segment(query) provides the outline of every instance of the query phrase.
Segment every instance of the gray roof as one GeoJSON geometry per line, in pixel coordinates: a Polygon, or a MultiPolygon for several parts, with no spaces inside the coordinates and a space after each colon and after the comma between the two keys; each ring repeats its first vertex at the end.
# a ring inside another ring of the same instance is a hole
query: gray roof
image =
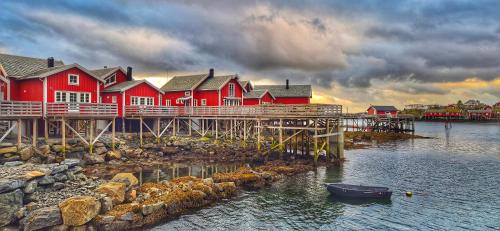
{"type": "Polygon", "coordinates": [[[372,105],[371,107],[375,108],[378,111],[398,111],[398,109],[393,106],[376,106],[372,105]]]}
{"type": "Polygon", "coordinates": [[[120,70],[124,73],[127,73],[120,67],[114,67],[110,68],[107,68],[92,70],[91,71],[93,74],[103,79],[108,76],[117,71],[120,70]]]}
{"type": "MultiPolygon", "coordinates": [[[[268,90],[255,90],[251,91],[244,93],[244,98],[251,99],[259,99],[263,97],[268,90]]],[[[271,95],[274,99],[274,96],[272,94],[271,95]]]]}
{"type": "Polygon", "coordinates": [[[142,83],[146,83],[160,92],[163,93],[160,89],[155,86],[148,81],[146,80],[134,80],[130,81],[125,81],[114,85],[108,88],[106,88],[102,91],[105,92],[121,92],[127,90],[136,86],[142,83]]]}
{"type": "Polygon", "coordinates": [[[182,91],[191,90],[197,87],[203,81],[208,77],[208,74],[200,74],[198,75],[180,76],[176,76],[171,79],[165,84],[161,87],[161,90],[166,92],[171,91],[182,91]]]}
{"type": "Polygon", "coordinates": [[[77,68],[102,82],[103,80],[85,68],[81,66],[78,64],[74,63],[74,64],[59,66],[54,67],[50,68],[46,68],[26,75],[21,77],[18,77],[18,79],[23,79],[42,78],[47,77],[54,74],[73,68],[77,68]]]}
{"type": "Polygon", "coordinates": [[[262,90],[266,89],[275,97],[312,97],[312,89],[311,85],[289,85],[289,89],[286,89],[286,85],[254,85],[254,90],[262,90]]]}
{"type": "Polygon", "coordinates": [[[225,76],[214,76],[213,78],[209,78],[202,83],[197,89],[198,90],[218,90],[223,87],[226,83],[232,79],[237,79],[237,75],[227,75],[225,76]]]}
{"type": "MultiPolygon", "coordinates": [[[[23,77],[35,72],[47,69],[47,59],[34,58],[5,54],[0,54],[0,65],[5,71],[7,76],[12,77],[23,77]]],[[[62,66],[65,64],[61,61],[55,60],[54,64],[57,68],[57,66],[62,66]]]]}

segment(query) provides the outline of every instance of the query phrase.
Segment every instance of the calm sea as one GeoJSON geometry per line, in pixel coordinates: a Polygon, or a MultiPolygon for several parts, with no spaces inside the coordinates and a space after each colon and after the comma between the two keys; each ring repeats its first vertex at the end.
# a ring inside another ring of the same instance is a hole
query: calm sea
{"type": "Polygon", "coordinates": [[[455,123],[451,129],[445,131],[444,124],[419,122],[416,124],[417,134],[438,138],[386,143],[368,149],[347,151],[346,156],[348,160],[342,167],[323,167],[314,172],[283,180],[269,188],[258,191],[244,191],[234,200],[224,202],[214,207],[206,208],[156,227],[151,230],[500,230],[500,124],[455,123]],[[348,201],[332,198],[322,184],[326,182],[342,182],[346,183],[387,186],[393,190],[393,196],[391,202],[369,201],[348,201]],[[403,194],[410,190],[414,195],[409,198],[403,194]]]}

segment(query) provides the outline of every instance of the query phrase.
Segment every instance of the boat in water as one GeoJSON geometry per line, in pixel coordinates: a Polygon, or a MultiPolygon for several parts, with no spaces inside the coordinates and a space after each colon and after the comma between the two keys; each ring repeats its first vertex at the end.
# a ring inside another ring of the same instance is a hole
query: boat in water
{"type": "Polygon", "coordinates": [[[345,198],[367,198],[386,199],[390,199],[392,192],[386,187],[367,186],[336,183],[327,183],[325,185],[327,189],[332,195],[345,198]]]}

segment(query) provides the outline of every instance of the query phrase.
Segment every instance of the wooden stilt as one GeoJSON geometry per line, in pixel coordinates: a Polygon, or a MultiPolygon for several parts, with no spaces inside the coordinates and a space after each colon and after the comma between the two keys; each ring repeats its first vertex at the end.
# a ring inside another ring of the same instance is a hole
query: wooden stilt
{"type": "Polygon", "coordinates": [[[279,132],[279,150],[281,154],[282,154],[284,150],[283,137],[283,128],[282,130],[283,124],[283,119],[280,119],[279,122],[279,127],[280,125],[279,132]]]}
{"type": "Polygon", "coordinates": [[[121,119],[122,123],[122,134],[124,135],[126,131],[125,132],[126,128],[125,123],[125,118],[123,118],[121,119]]]}
{"type": "Polygon", "coordinates": [[[247,130],[246,121],[245,119],[243,122],[243,136],[245,143],[247,139],[247,133],[246,128],[247,130]]]}
{"type": "Polygon", "coordinates": [[[161,129],[160,118],[158,118],[156,119],[157,125],[157,130],[156,128],[157,134],[156,134],[157,136],[157,143],[159,144],[161,143],[161,139],[160,135],[161,129]]]}
{"type": "Polygon", "coordinates": [[[257,122],[258,123],[257,130],[257,150],[260,151],[261,149],[261,121],[259,118],[257,122]]]}
{"type": "MultiPolygon", "coordinates": [[[[330,138],[328,135],[326,138],[326,157],[328,161],[331,158],[330,153],[330,138]]],[[[326,132],[327,134],[330,133],[330,120],[328,119],[326,119],[326,132]]]]}
{"type": "Polygon", "coordinates": [[[33,147],[36,147],[37,145],[37,130],[38,132],[37,125],[37,119],[33,119],[32,132],[33,134],[32,139],[32,143],[33,147]]]}
{"type": "Polygon", "coordinates": [[[140,132],[140,147],[144,146],[143,145],[143,119],[141,115],[140,120],[140,126],[139,124],[140,132]]]}
{"type": "Polygon", "coordinates": [[[189,131],[188,132],[189,136],[192,136],[192,119],[190,118],[188,119],[189,123],[188,125],[189,129],[188,127],[189,131]]]}
{"type": "Polygon", "coordinates": [[[218,137],[218,120],[216,117],[215,122],[215,138],[217,141],[218,137]]]}
{"type": "Polygon", "coordinates": [[[66,151],[66,122],[64,116],[61,121],[61,129],[62,141],[62,145],[63,147],[62,152],[65,153],[66,151]]]}
{"type": "Polygon", "coordinates": [[[19,119],[17,121],[16,127],[17,125],[17,147],[20,148],[22,143],[22,121],[23,120],[19,119]]]}
{"type": "Polygon", "coordinates": [[[44,137],[46,142],[48,141],[49,137],[49,123],[48,118],[45,118],[44,121],[44,137]]]}
{"type": "Polygon", "coordinates": [[[117,119],[113,118],[112,121],[112,151],[115,151],[115,139],[116,135],[115,133],[116,129],[115,124],[116,121],[115,120],[117,119]]]}
{"type": "Polygon", "coordinates": [[[173,129],[172,136],[174,136],[175,138],[176,134],[176,126],[177,128],[176,120],[177,119],[173,118],[173,129]]]}
{"type": "Polygon", "coordinates": [[[318,131],[316,129],[318,126],[318,119],[315,119],[314,122],[314,128],[315,126],[314,135],[316,137],[312,138],[314,139],[314,161],[316,164],[319,156],[318,143],[318,138],[316,136],[318,135],[318,131]]]}
{"type": "Polygon", "coordinates": [[[94,132],[94,126],[93,119],[90,119],[90,123],[89,138],[89,152],[92,156],[93,152],[93,148],[94,132]]]}

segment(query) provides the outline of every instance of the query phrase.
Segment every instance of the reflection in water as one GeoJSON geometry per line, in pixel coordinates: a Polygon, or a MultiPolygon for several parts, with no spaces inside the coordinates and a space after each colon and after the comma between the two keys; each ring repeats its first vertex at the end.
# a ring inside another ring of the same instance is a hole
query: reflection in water
{"type": "Polygon", "coordinates": [[[342,167],[322,167],[313,172],[285,178],[268,188],[257,191],[244,191],[234,200],[203,209],[156,227],[152,230],[498,230],[500,207],[500,182],[498,178],[500,174],[500,124],[477,124],[457,123],[453,125],[453,134],[443,131],[443,124],[418,122],[416,126],[417,134],[436,138],[438,139],[417,139],[413,143],[409,141],[393,142],[368,149],[346,151],[347,160],[342,167]],[[328,182],[342,182],[352,184],[377,185],[388,187],[394,192],[390,202],[376,201],[340,201],[331,197],[323,184],[328,182]],[[407,191],[413,191],[413,197],[408,198],[403,194],[407,191]],[[478,188],[482,191],[487,193],[478,193],[478,188]]]}
{"type": "Polygon", "coordinates": [[[369,198],[361,199],[363,198],[358,199],[352,198],[342,198],[331,195],[327,198],[333,203],[339,203],[353,205],[360,205],[367,206],[376,204],[383,205],[391,205],[392,201],[389,199],[373,199],[369,198]]]}

